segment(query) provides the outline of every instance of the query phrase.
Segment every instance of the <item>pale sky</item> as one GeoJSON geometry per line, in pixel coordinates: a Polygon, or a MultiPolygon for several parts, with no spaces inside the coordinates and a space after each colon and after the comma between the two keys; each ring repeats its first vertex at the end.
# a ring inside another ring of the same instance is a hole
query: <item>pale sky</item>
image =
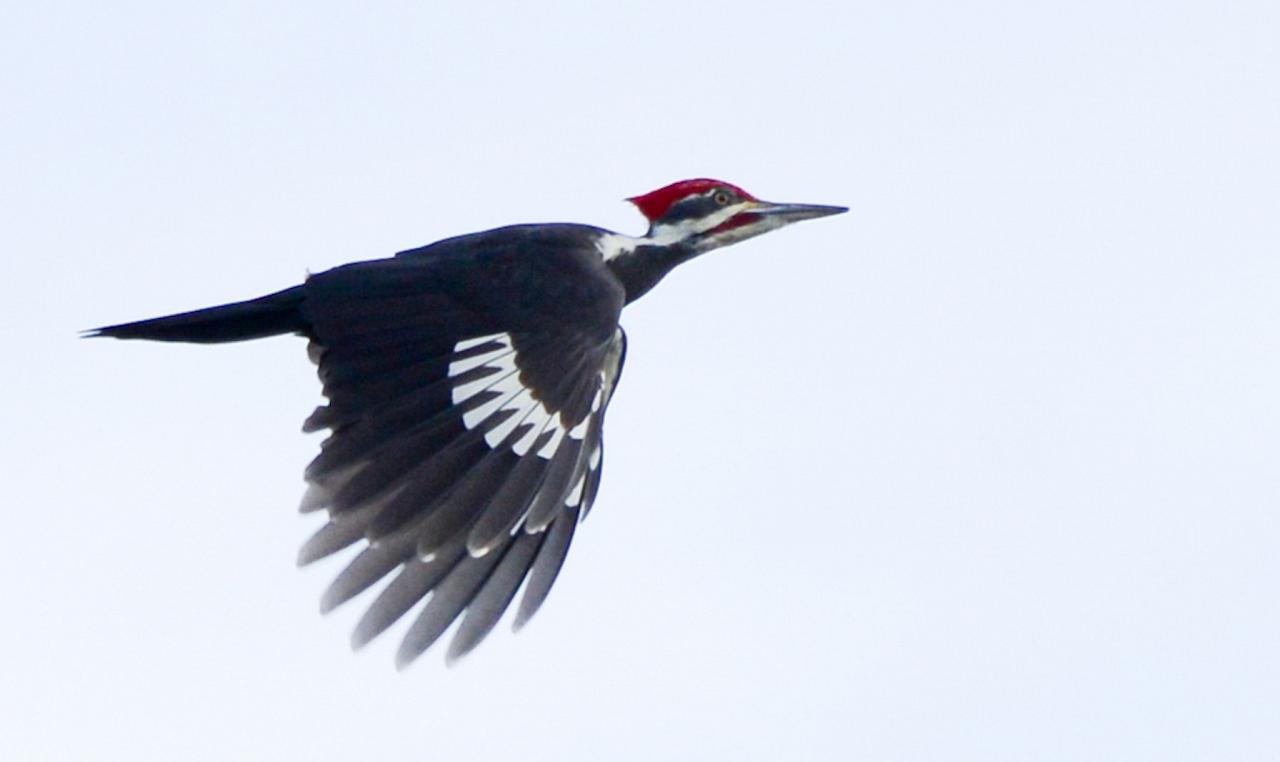
{"type": "Polygon", "coordinates": [[[3,760],[695,760],[1255,760],[1280,758],[1280,12],[1276,3],[766,3],[748,2],[330,4],[10,3],[0,10],[0,294],[7,361],[0,386],[7,550],[0,558],[3,760]],[[298,429],[321,396],[299,338],[210,347],[77,340],[79,329],[258,296],[330,267],[509,222],[577,221],[640,234],[643,219],[620,200],[684,177],[719,176],[770,200],[850,205],[852,212],[754,239],[682,267],[625,314],[629,361],[609,414],[604,486],[545,608],[518,636],[504,625],[454,669],[434,650],[402,674],[392,666],[397,631],[354,655],[347,638],[366,598],[323,618],[317,601],[343,559],[296,570],[293,557],[318,520],[297,515],[303,469],[320,442],[298,429]]]}

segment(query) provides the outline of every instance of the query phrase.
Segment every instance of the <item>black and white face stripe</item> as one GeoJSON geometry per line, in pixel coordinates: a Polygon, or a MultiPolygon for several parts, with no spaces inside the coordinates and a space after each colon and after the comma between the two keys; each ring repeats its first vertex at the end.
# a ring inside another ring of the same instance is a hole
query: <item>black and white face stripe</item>
{"type": "Polygon", "coordinates": [[[754,203],[725,188],[716,188],[684,199],[674,204],[662,217],[651,224],[650,229],[644,237],[638,238],[616,233],[607,233],[599,237],[596,246],[603,260],[607,262],[635,253],[637,248],[645,246],[671,246],[714,229],[741,212],[749,209],[754,203]]]}
{"type": "Polygon", "coordinates": [[[662,218],[654,222],[646,238],[648,243],[665,246],[677,243],[714,229],[751,206],[752,202],[738,197],[722,189],[714,189],[677,202],[662,218]]]}
{"type": "Polygon", "coordinates": [[[712,189],[705,192],[685,198],[677,202],[659,219],[658,223],[672,225],[690,220],[707,218],[741,200],[729,197],[723,189],[712,189]]]}

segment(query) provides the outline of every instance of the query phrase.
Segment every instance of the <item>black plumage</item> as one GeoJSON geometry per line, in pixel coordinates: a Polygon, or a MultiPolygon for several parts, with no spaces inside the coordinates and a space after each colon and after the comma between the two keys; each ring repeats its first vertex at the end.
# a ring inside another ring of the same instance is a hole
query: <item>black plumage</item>
{"type": "Polygon", "coordinates": [[[416,658],[461,618],[447,655],[451,661],[467,653],[489,633],[524,584],[515,626],[523,626],[544,601],[563,563],[579,519],[588,512],[598,493],[603,459],[602,420],[624,364],[626,339],[618,323],[623,308],[680,263],[705,251],[799,220],[834,213],[840,208],[767,204],[724,182],[700,180],[680,182],[633,200],[651,220],[649,235],[633,239],[589,226],[565,224],[514,226],[448,239],[385,259],[353,263],[311,276],[303,284],[254,300],[97,329],[92,336],[206,343],[246,340],[288,332],[305,336],[327,399],[304,423],[304,430],[330,432],[305,473],[308,486],[301,509],[327,511],[330,519],[301,547],[300,564],[364,543],[322,596],[326,612],[390,576],[355,628],[353,644],[364,645],[425,600],[406,632],[396,659],[401,666],[416,658]]]}

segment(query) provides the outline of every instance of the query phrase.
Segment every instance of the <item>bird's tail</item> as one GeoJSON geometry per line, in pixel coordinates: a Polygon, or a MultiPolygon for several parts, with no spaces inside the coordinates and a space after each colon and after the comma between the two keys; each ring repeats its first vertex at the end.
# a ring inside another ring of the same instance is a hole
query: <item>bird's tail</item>
{"type": "Polygon", "coordinates": [[[307,326],[301,311],[304,294],[302,285],[255,299],[146,320],[103,327],[86,331],[84,337],[106,337],[178,342],[207,343],[233,342],[289,333],[306,332],[307,326]]]}

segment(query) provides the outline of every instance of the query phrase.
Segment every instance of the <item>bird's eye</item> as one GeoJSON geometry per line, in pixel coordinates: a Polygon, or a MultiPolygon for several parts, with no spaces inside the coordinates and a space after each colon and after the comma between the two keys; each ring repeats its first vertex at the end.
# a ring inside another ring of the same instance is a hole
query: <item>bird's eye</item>
{"type": "Polygon", "coordinates": [[[713,199],[717,205],[724,206],[730,202],[731,198],[730,194],[727,191],[722,190],[715,192],[713,199]]]}

